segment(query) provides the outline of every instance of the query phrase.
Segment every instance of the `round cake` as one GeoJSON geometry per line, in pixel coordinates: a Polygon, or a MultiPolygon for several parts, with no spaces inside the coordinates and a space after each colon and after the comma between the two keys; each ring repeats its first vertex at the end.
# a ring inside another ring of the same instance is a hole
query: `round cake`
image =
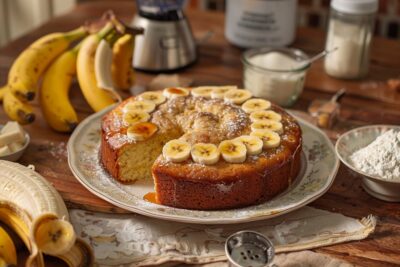
{"type": "Polygon", "coordinates": [[[300,128],[296,120],[281,108],[264,99],[252,97],[250,91],[230,86],[204,86],[195,88],[167,88],[161,91],[146,92],[140,95],[129,98],[105,115],[102,119],[101,146],[100,150],[101,162],[112,177],[122,183],[133,183],[139,180],[154,180],[155,203],[180,208],[206,210],[237,208],[260,203],[272,198],[287,189],[293,182],[300,170],[300,160],[302,141],[300,128]]]}

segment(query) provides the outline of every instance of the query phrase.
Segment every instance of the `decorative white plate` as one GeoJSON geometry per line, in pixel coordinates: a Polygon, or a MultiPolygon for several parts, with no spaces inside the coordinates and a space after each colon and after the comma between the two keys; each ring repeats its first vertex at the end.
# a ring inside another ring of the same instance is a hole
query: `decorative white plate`
{"type": "Polygon", "coordinates": [[[271,200],[264,203],[243,208],[217,211],[204,211],[180,209],[151,203],[142,199],[146,193],[154,191],[152,181],[125,185],[116,182],[102,167],[99,161],[100,129],[101,117],[113,107],[111,107],[98,113],[93,114],[80,123],[69,139],[68,146],[68,162],[71,170],[80,183],[97,196],[119,207],[144,215],[156,218],[174,221],[203,224],[227,224],[247,222],[272,218],[299,208],[318,198],[326,192],[334,181],[339,165],[339,161],[335,153],[334,148],[327,136],[319,129],[297,117],[303,132],[303,145],[302,170],[294,185],[283,193],[271,200]]]}

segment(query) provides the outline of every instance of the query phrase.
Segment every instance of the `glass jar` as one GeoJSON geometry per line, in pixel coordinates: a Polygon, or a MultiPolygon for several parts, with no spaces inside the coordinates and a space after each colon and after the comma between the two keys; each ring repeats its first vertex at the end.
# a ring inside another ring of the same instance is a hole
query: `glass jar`
{"type": "Polygon", "coordinates": [[[326,43],[326,50],[330,51],[336,49],[330,53],[325,57],[324,65],[325,71],[328,75],[338,78],[347,79],[356,79],[361,78],[367,75],[369,66],[369,51],[373,32],[375,15],[378,7],[378,0],[332,0],[326,43]]]}
{"type": "Polygon", "coordinates": [[[249,50],[244,53],[242,58],[243,66],[243,84],[246,89],[252,92],[253,96],[264,98],[284,107],[289,107],[293,105],[303,91],[306,73],[310,66],[309,57],[303,52],[297,49],[287,48],[272,48],[267,47],[263,48],[257,48],[249,50]]]}

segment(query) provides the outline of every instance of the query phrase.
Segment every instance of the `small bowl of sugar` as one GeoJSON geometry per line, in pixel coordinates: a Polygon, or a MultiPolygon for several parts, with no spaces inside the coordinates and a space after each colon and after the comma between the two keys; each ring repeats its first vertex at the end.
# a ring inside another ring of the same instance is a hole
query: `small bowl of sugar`
{"type": "Polygon", "coordinates": [[[362,185],[365,191],[376,198],[386,201],[393,202],[400,202],[400,126],[390,125],[371,125],[354,129],[343,134],[336,142],[336,152],[340,160],[350,169],[362,177],[362,185]]]}

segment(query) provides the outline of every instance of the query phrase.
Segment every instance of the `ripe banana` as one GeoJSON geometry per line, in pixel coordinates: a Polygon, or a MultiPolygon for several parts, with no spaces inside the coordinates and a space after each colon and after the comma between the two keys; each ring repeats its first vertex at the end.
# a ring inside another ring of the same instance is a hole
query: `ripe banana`
{"type": "MultiPolygon", "coordinates": [[[[65,205],[57,191],[42,177],[37,173],[30,169],[19,164],[7,161],[0,161],[1,176],[0,183],[0,220],[12,228],[21,238],[30,252],[27,265],[35,263],[38,266],[44,266],[43,261],[43,253],[59,257],[69,257],[69,253],[77,246],[75,233],[72,226],[68,221],[68,212],[65,205]]],[[[84,250],[80,254],[87,254],[84,250]]]]}
{"type": "Polygon", "coordinates": [[[5,88],[3,103],[3,108],[5,112],[10,119],[19,123],[23,125],[31,123],[35,120],[35,114],[34,114],[32,106],[28,103],[20,100],[12,93],[8,86],[7,86],[6,90],[5,88]]]}
{"type": "Polygon", "coordinates": [[[255,98],[253,99],[248,100],[242,104],[242,108],[246,113],[250,113],[256,111],[269,109],[271,107],[271,103],[269,101],[262,99],[255,98]]]}
{"type": "Polygon", "coordinates": [[[0,259],[3,259],[5,263],[5,266],[12,265],[16,266],[17,262],[17,258],[16,249],[13,241],[9,235],[5,230],[5,229],[0,226],[0,259]]]}
{"type": "Polygon", "coordinates": [[[155,124],[148,122],[142,122],[134,124],[127,129],[127,136],[135,141],[142,141],[147,139],[157,132],[158,128],[155,124]]]}
{"type": "Polygon", "coordinates": [[[255,136],[244,135],[233,139],[236,141],[238,141],[242,143],[246,146],[248,156],[249,155],[257,155],[261,153],[263,148],[263,141],[259,138],[255,136]]]}
{"type": "Polygon", "coordinates": [[[260,111],[255,111],[250,114],[250,120],[253,122],[269,120],[271,120],[279,122],[281,121],[282,117],[280,114],[275,112],[271,110],[262,110],[260,111]]]}
{"type": "Polygon", "coordinates": [[[283,127],[282,123],[276,121],[270,120],[264,120],[262,121],[257,121],[252,123],[251,126],[250,125],[252,131],[261,130],[265,130],[265,129],[273,131],[277,133],[282,133],[283,131],[283,127]]]}
{"type": "Polygon", "coordinates": [[[124,112],[128,112],[132,110],[138,110],[150,113],[155,110],[156,104],[154,103],[149,101],[143,100],[139,100],[137,101],[131,101],[126,104],[123,108],[123,109],[124,112]]]}
{"type": "Polygon", "coordinates": [[[153,102],[156,106],[157,105],[164,103],[166,101],[166,97],[161,93],[159,92],[145,92],[137,96],[137,99],[140,100],[153,102]]]}
{"type": "Polygon", "coordinates": [[[98,112],[106,107],[115,103],[117,99],[116,100],[116,96],[109,92],[98,87],[95,72],[95,58],[96,50],[101,40],[110,33],[113,29],[113,25],[109,23],[97,34],[93,34],[85,38],[82,43],[78,54],[77,61],[77,77],[83,94],[86,100],[94,111],[98,112]]]}
{"type": "Polygon", "coordinates": [[[122,90],[128,90],[133,85],[134,81],[134,70],[132,66],[133,53],[134,49],[135,36],[130,34],[125,34],[120,38],[116,41],[112,49],[113,56],[112,59],[112,65],[111,69],[112,77],[115,87],[122,90]]]}
{"type": "Polygon", "coordinates": [[[171,87],[163,90],[163,95],[168,98],[171,99],[179,97],[184,97],[189,95],[190,93],[190,91],[188,89],[179,87],[171,87]]]}
{"type": "Polygon", "coordinates": [[[64,51],[65,51],[72,42],[86,35],[86,30],[83,28],[79,28],[72,31],[63,33],[52,33],[40,38],[32,44],[20,54],[14,62],[9,72],[8,79],[8,84],[11,91],[18,99],[25,101],[29,101],[33,99],[36,93],[39,79],[42,74],[51,62],[64,51]]]}
{"type": "Polygon", "coordinates": [[[184,141],[175,139],[170,141],[165,144],[162,150],[162,153],[165,159],[169,161],[177,163],[182,162],[188,159],[190,155],[191,149],[191,145],[188,143],[184,141]]]}
{"type": "Polygon", "coordinates": [[[233,140],[225,140],[220,143],[218,148],[224,160],[230,163],[241,163],[245,161],[246,159],[247,150],[245,145],[241,142],[233,140]]]}
{"type": "Polygon", "coordinates": [[[251,136],[255,136],[259,138],[263,141],[263,148],[267,149],[270,148],[275,148],[279,146],[281,141],[280,136],[276,133],[270,130],[255,130],[250,133],[251,136]]]}
{"type": "Polygon", "coordinates": [[[251,92],[243,89],[232,89],[230,90],[224,94],[224,100],[227,102],[235,104],[241,104],[247,100],[252,97],[252,96],[251,92]]]}
{"type": "Polygon", "coordinates": [[[198,144],[193,145],[191,151],[191,155],[194,162],[207,165],[211,165],[216,163],[218,162],[220,157],[220,153],[216,145],[212,144],[200,143],[196,143],[198,144]]]}
{"type": "Polygon", "coordinates": [[[78,123],[78,116],[69,100],[68,94],[71,86],[72,80],[76,73],[76,62],[79,49],[76,46],[76,48],[66,51],[53,62],[45,73],[43,79],[40,92],[40,104],[42,112],[48,124],[53,129],[60,132],[72,132],[78,123]]]}

